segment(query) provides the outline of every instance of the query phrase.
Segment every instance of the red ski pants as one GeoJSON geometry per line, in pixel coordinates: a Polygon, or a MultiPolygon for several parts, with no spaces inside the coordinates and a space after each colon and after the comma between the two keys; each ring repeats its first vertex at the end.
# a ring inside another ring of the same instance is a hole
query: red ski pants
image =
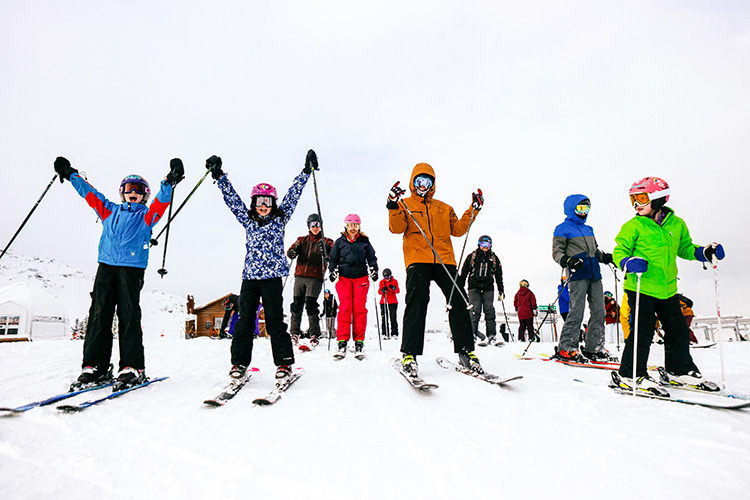
{"type": "Polygon", "coordinates": [[[351,337],[353,332],[354,340],[364,341],[367,318],[367,311],[366,304],[369,288],[369,280],[367,275],[363,277],[354,279],[340,277],[336,284],[336,290],[339,300],[339,306],[337,320],[337,340],[342,341],[348,341],[351,337]]]}

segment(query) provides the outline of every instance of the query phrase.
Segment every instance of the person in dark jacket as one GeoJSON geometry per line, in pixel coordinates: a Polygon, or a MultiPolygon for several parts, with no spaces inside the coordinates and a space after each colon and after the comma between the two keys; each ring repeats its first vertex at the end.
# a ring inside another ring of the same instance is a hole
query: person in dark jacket
{"type": "Polygon", "coordinates": [[[398,302],[397,295],[400,291],[398,281],[393,277],[390,269],[387,268],[382,271],[383,279],[380,281],[378,291],[381,297],[380,302],[380,307],[381,319],[385,333],[384,338],[398,338],[399,332],[397,318],[398,302]]]}
{"type": "Polygon", "coordinates": [[[360,231],[361,220],[357,214],[350,214],[345,217],[345,230],[335,242],[332,248],[329,261],[329,279],[336,284],[336,290],[340,301],[337,330],[338,348],[334,355],[335,359],[341,359],[346,355],[347,343],[353,337],[355,344],[355,357],[360,358],[364,356],[363,352],[367,317],[366,301],[369,288],[368,276],[375,282],[378,277],[378,267],[374,249],[368,237],[360,231]]]}
{"type": "Polygon", "coordinates": [[[70,389],[93,386],[111,378],[110,362],[113,344],[112,328],[115,311],[117,312],[119,333],[118,337],[120,356],[116,387],[122,389],[146,381],[140,301],[140,295],[148,262],[150,241],[153,228],[163,215],[171,201],[173,187],[184,178],[184,168],[181,159],[171,159],[169,173],[161,183],[159,192],[151,204],[147,205],[151,191],[148,183],[140,175],[129,175],[122,180],[119,190],[121,204],[112,202],[79,175],[66,158],[58,156],[53,165],[61,180],[68,180],[94,211],[102,222],[102,234],[99,242],[98,267],[91,296],[92,300],[83,349],[82,373],[70,389]]]}
{"type": "Polygon", "coordinates": [[[231,333],[233,334],[235,324],[238,318],[239,310],[239,296],[235,294],[231,294],[225,298],[222,305],[223,305],[225,312],[222,321],[219,333],[219,339],[228,338],[232,335],[227,334],[227,327],[231,325],[231,333]]]}
{"type": "Polygon", "coordinates": [[[497,332],[496,319],[496,313],[494,305],[494,291],[496,282],[498,291],[498,300],[502,301],[504,297],[504,290],[502,276],[502,266],[498,257],[491,249],[492,245],[492,240],[490,236],[484,235],[478,239],[478,248],[468,255],[464,263],[459,279],[459,283],[462,287],[468,281],[468,294],[469,300],[472,305],[471,313],[472,326],[474,337],[484,340],[484,336],[477,330],[482,311],[484,309],[487,339],[489,343],[495,342],[497,332]]]}
{"type": "Polygon", "coordinates": [[[594,233],[593,228],[585,223],[591,207],[589,198],[581,194],[575,194],[567,197],[564,204],[565,221],[557,226],[554,231],[552,249],[552,258],[561,266],[569,270],[568,290],[570,297],[570,309],[561,332],[556,357],[585,362],[589,360],[617,360],[604,349],[605,335],[605,314],[600,263],[608,264],[612,263],[612,255],[599,250],[594,233]],[[579,351],[579,336],[587,299],[590,312],[590,318],[583,355],[579,351]]]}
{"type": "Polygon", "coordinates": [[[529,282],[524,279],[519,282],[519,289],[514,298],[514,306],[519,320],[518,341],[526,341],[526,337],[525,333],[528,332],[528,337],[530,341],[539,341],[535,337],[533,318],[538,315],[537,308],[537,302],[534,294],[529,288],[529,282]]]}
{"type": "Polygon", "coordinates": [[[307,309],[309,328],[307,334],[313,346],[317,345],[320,332],[318,299],[324,281],[325,265],[323,258],[324,254],[328,255],[333,245],[333,240],[325,238],[326,247],[324,252],[321,219],[316,212],[307,217],[307,223],[309,231],[308,235],[299,237],[287,251],[287,256],[291,259],[297,258],[293,291],[293,301],[290,307],[291,312],[290,333],[295,344],[301,333],[300,327],[303,308],[307,309]]]}
{"type": "Polygon", "coordinates": [[[325,317],[326,321],[326,330],[329,338],[336,338],[336,320],[338,308],[338,303],[334,295],[326,288],[324,292],[323,308],[323,312],[321,313],[321,317],[325,317]]]}

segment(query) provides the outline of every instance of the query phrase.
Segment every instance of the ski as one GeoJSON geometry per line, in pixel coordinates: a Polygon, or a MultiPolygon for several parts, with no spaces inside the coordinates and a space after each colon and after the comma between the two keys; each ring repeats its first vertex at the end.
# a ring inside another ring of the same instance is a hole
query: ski
{"type": "Polygon", "coordinates": [[[150,379],[143,383],[118,391],[113,392],[106,396],[95,400],[87,401],[77,405],[65,405],[57,406],[58,410],[68,413],[82,411],[92,406],[117,397],[129,392],[145,387],[153,383],[165,380],[169,377],[161,377],[159,378],[150,379]]]}
{"type": "Polygon", "coordinates": [[[548,359],[564,365],[598,369],[618,370],[620,366],[619,363],[603,362],[593,361],[589,361],[585,363],[582,363],[570,360],[554,359],[548,359]]]}
{"type": "Polygon", "coordinates": [[[112,386],[114,383],[114,379],[103,384],[88,387],[78,390],[59,394],[43,400],[30,403],[13,408],[4,407],[0,408],[0,412],[15,413],[13,414],[22,413],[37,407],[45,406],[88,392],[112,386]]]}
{"type": "Polygon", "coordinates": [[[657,367],[649,366],[648,369],[651,373],[652,377],[659,381],[660,384],[671,389],[681,390],[714,395],[741,400],[750,400],[749,396],[723,391],[715,382],[705,382],[705,387],[698,387],[681,383],[673,378],[663,367],[657,367]]]}
{"type": "Polygon", "coordinates": [[[492,342],[486,341],[478,341],[476,345],[481,347],[490,346],[502,347],[506,345],[506,342],[502,341],[490,341],[492,342]]]}
{"type": "Polygon", "coordinates": [[[274,404],[281,398],[282,394],[304,374],[304,369],[300,367],[295,369],[292,375],[283,383],[277,383],[276,387],[264,398],[257,398],[253,400],[253,405],[266,406],[274,404]]]}
{"type": "Polygon", "coordinates": [[[468,375],[491,384],[501,386],[511,381],[523,378],[523,376],[516,376],[508,378],[503,378],[493,374],[485,372],[483,373],[479,373],[454,363],[443,357],[438,357],[436,361],[438,365],[445,369],[451,370],[468,375]]]}
{"type": "Polygon", "coordinates": [[[205,400],[204,404],[213,407],[219,407],[224,405],[236,395],[248,381],[253,374],[261,371],[257,368],[253,367],[248,369],[244,377],[240,379],[234,379],[230,381],[215,398],[205,400]]]}
{"type": "Polygon", "coordinates": [[[693,344],[688,347],[692,348],[709,348],[714,346],[718,343],[716,342],[709,342],[711,343],[701,344],[693,344]]]}
{"type": "Polygon", "coordinates": [[[393,367],[407,380],[412,387],[421,391],[427,392],[433,389],[438,388],[438,385],[426,382],[419,377],[413,377],[406,373],[402,369],[402,360],[398,358],[393,358],[392,363],[393,367]]]}

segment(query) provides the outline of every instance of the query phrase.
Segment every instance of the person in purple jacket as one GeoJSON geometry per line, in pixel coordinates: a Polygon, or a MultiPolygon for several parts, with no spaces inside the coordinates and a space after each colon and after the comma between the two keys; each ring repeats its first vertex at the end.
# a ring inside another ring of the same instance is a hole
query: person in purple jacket
{"type": "Polygon", "coordinates": [[[62,181],[67,179],[94,210],[102,223],[102,232],[98,249],[98,267],[91,296],[92,300],[83,349],[82,373],[72,385],[72,389],[98,385],[111,378],[110,362],[113,344],[112,328],[114,315],[117,310],[119,331],[118,338],[120,354],[119,369],[115,389],[123,389],[146,381],[140,302],[140,292],[143,286],[145,270],[147,266],[152,229],[162,217],[171,201],[173,187],[184,178],[184,169],[181,159],[171,159],[169,173],[161,183],[159,192],[151,204],[147,205],[151,192],[148,182],[140,175],[128,175],[121,182],[119,191],[121,204],[109,200],[84,179],[65,157],[58,157],[53,164],[62,181]]]}

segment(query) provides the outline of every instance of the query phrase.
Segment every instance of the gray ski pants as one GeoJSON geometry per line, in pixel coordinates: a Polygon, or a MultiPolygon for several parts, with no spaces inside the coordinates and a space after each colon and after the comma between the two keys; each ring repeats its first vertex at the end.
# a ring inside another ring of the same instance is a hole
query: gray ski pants
{"type": "Polygon", "coordinates": [[[472,305],[471,314],[471,318],[473,333],[477,334],[481,313],[483,309],[484,311],[486,326],[486,332],[487,336],[495,338],[497,332],[496,323],[496,312],[494,306],[494,300],[495,294],[493,290],[482,292],[470,288],[469,293],[469,300],[472,305]]]}
{"type": "Polygon", "coordinates": [[[605,332],[605,312],[602,280],[571,280],[568,284],[570,299],[570,308],[560,336],[559,350],[574,351],[579,350],[579,336],[584,314],[587,296],[590,312],[590,319],[586,336],[586,341],[584,349],[587,352],[600,352],[604,350],[605,332]]]}

